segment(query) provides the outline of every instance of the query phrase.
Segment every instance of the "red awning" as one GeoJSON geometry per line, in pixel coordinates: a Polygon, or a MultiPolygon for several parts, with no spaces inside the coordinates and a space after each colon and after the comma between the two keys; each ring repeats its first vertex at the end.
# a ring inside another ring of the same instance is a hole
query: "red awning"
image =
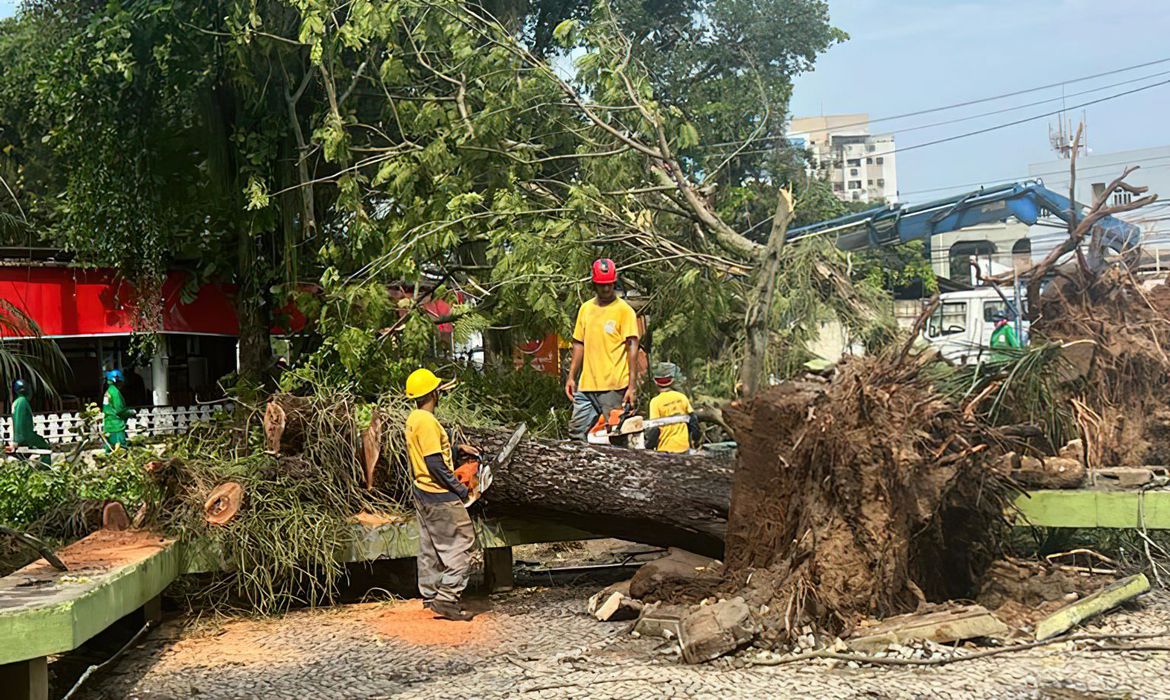
{"type": "MultiPolygon", "coordinates": [[[[445,300],[437,299],[423,303],[422,308],[431,316],[436,319],[445,318],[451,314],[451,306],[445,300]]],[[[453,324],[449,322],[436,324],[439,332],[449,334],[453,332],[453,324]]]]}
{"type": "MultiPolygon", "coordinates": [[[[135,288],[111,270],[89,270],[53,267],[0,267],[0,297],[22,310],[37,323],[43,335],[50,337],[66,337],[104,335],[124,335],[133,332],[135,288]]],[[[181,301],[181,292],[187,279],[187,272],[170,272],[162,288],[162,332],[230,336],[238,336],[237,319],[231,297],[232,288],[226,285],[206,285],[200,288],[194,299],[188,303],[181,301]]],[[[0,328],[0,336],[7,334],[0,328]]]]}

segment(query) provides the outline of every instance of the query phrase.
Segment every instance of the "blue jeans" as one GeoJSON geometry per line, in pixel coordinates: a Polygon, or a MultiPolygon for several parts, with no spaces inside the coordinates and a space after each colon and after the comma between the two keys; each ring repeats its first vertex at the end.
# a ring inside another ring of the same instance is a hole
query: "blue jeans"
{"type": "Polygon", "coordinates": [[[587,392],[579,391],[575,393],[571,417],[569,423],[569,432],[572,439],[586,440],[589,429],[595,424],[599,415],[607,414],[612,410],[621,408],[625,389],[618,390],[587,392]]]}

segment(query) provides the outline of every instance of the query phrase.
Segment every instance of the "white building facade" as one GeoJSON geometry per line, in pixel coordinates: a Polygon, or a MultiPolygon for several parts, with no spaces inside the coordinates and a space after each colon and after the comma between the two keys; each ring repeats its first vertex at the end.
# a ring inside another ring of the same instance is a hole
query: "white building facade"
{"type": "Polygon", "coordinates": [[[830,181],[834,194],[841,200],[879,204],[897,202],[897,182],[894,138],[892,134],[869,134],[867,113],[792,118],[788,133],[790,141],[801,144],[810,151],[813,170],[830,181]]]}

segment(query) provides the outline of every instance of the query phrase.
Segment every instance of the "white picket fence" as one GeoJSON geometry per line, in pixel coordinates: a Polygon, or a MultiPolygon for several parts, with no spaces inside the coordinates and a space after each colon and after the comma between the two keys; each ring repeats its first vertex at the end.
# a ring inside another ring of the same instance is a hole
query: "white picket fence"
{"type": "MultiPolygon", "coordinates": [[[[184,432],[195,423],[208,421],[217,413],[226,411],[230,412],[233,406],[229,403],[207,405],[181,406],[165,406],[137,408],[137,415],[127,421],[127,432],[130,437],[146,435],[151,436],[184,432]]],[[[82,415],[76,412],[34,414],[34,429],[49,442],[55,444],[76,442],[81,434],[94,429],[94,425],[86,427],[82,415]]],[[[11,415],[0,418],[0,441],[6,443],[11,441],[12,433],[11,415]]]]}

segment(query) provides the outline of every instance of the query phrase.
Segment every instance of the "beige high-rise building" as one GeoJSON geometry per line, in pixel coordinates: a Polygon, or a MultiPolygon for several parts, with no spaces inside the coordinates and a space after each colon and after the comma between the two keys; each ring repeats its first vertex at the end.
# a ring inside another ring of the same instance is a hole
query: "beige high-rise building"
{"type": "Polygon", "coordinates": [[[836,196],[845,201],[859,201],[877,204],[897,202],[897,184],[894,135],[890,134],[869,134],[867,113],[792,118],[788,133],[790,142],[808,149],[812,155],[811,168],[828,179],[836,196]]]}

